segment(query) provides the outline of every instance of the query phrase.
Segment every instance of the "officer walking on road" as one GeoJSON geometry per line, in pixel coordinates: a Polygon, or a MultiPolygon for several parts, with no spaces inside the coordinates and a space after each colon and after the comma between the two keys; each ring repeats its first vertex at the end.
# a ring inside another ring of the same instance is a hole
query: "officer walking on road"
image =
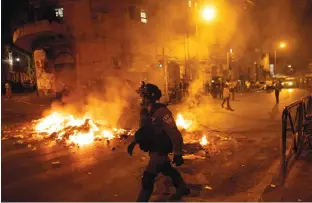
{"type": "Polygon", "coordinates": [[[155,85],[151,84],[147,84],[141,89],[140,93],[142,100],[143,107],[140,114],[140,128],[135,134],[135,139],[128,147],[128,153],[131,155],[136,144],[139,144],[141,150],[148,152],[150,157],[149,162],[143,174],[141,181],[142,187],[137,200],[139,202],[146,202],[149,200],[154,188],[154,182],[156,177],[160,173],[171,178],[176,190],[176,194],[172,195],[171,200],[180,200],[184,195],[188,195],[190,191],[187,187],[181,175],[176,169],[172,167],[168,154],[172,152],[174,153],[173,163],[177,166],[183,165],[184,161],[182,155],[183,138],[181,134],[177,128],[171,112],[165,105],[157,102],[161,96],[161,90],[155,85]]]}

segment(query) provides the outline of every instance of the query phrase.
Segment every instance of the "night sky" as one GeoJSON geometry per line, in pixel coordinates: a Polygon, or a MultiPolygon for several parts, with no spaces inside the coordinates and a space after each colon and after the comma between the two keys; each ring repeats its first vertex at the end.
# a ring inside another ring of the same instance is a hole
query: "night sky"
{"type": "Polygon", "coordinates": [[[1,1],[2,9],[1,14],[2,19],[1,23],[2,33],[2,44],[7,43],[12,43],[11,28],[12,30],[11,22],[15,20],[18,13],[23,11],[25,12],[26,11],[27,13],[28,5],[28,0],[3,0],[1,1]]]}

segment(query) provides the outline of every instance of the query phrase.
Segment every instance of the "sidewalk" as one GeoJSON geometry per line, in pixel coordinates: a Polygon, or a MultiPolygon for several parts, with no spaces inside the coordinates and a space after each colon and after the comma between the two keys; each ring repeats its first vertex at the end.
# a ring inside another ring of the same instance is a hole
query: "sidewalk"
{"type": "Polygon", "coordinates": [[[282,202],[280,201],[289,202],[294,202],[298,201],[307,202],[312,202],[312,152],[306,151],[301,152],[302,153],[294,163],[294,164],[291,168],[283,186],[276,186],[272,184],[266,188],[262,196],[262,201],[269,202],[282,202]]]}
{"type": "Polygon", "coordinates": [[[9,125],[10,126],[16,123],[27,121],[39,118],[46,109],[50,107],[52,100],[52,98],[48,97],[39,97],[34,93],[29,93],[27,94],[13,94],[12,98],[6,98],[3,94],[1,97],[1,111],[2,109],[1,116],[1,121],[2,127],[9,125]]]}

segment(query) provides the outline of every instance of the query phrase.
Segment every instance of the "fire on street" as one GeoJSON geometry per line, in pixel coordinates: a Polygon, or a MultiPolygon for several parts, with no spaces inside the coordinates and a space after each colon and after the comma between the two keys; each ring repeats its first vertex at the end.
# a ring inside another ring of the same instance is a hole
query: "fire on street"
{"type": "MultiPolygon", "coordinates": [[[[134,201],[139,190],[141,173],[148,159],[147,154],[143,153],[137,149],[133,157],[129,157],[126,153],[126,145],[132,137],[132,130],[127,130],[110,128],[87,117],[80,119],[70,115],[65,115],[55,112],[47,116],[30,122],[26,121],[17,127],[2,128],[2,174],[9,174],[2,177],[2,193],[4,201],[134,201]],[[86,135],[87,142],[83,137],[80,141],[79,134],[86,135]],[[78,136],[74,138],[70,136],[78,136]]],[[[253,93],[250,95],[240,96],[238,101],[234,103],[237,109],[242,109],[241,113],[231,113],[220,111],[211,111],[204,106],[200,106],[192,111],[205,110],[207,114],[213,114],[214,120],[212,120],[203,127],[200,123],[203,118],[185,117],[184,113],[177,113],[176,121],[183,135],[185,143],[185,156],[186,164],[179,169],[192,191],[190,196],[184,199],[191,201],[207,200],[216,201],[236,200],[241,201],[260,197],[257,193],[247,197],[246,192],[259,184],[278,156],[279,118],[272,119],[270,106],[274,104],[271,94],[253,93]],[[255,101],[260,98],[268,102],[267,106],[259,105],[255,101]],[[240,130],[236,129],[230,126],[238,126],[240,130]],[[249,107],[243,106],[247,102],[249,107]],[[228,127],[223,127],[226,122],[228,127]]],[[[155,192],[153,196],[153,200],[166,200],[173,191],[170,181],[160,176],[156,183],[155,192]]],[[[295,90],[290,97],[288,92],[284,92],[280,95],[288,102],[296,99],[303,95],[305,91],[295,90]]],[[[220,104],[211,102],[209,104],[214,109],[220,104]]],[[[177,106],[172,106],[174,113],[176,108],[181,109],[177,106]]]]}
{"type": "Polygon", "coordinates": [[[1,201],[8,202],[114,202],[184,201],[188,202],[271,201],[312,201],[312,174],[311,169],[312,130],[312,0],[120,0],[2,0],[1,53],[1,201]]]}

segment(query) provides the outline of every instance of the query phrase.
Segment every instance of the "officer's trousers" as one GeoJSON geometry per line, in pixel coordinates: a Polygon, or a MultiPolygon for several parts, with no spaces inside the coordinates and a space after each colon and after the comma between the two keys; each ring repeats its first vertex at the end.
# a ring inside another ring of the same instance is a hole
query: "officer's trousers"
{"type": "Polygon", "coordinates": [[[171,178],[174,186],[178,189],[182,189],[186,188],[185,182],[184,181],[180,173],[174,168],[172,166],[169,159],[168,154],[163,154],[156,152],[151,152],[150,155],[150,159],[148,164],[144,172],[142,179],[142,188],[138,197],[137,202],[147,202],[149,199],[153,191],[154,187],[154,183],[156,176],[160,173],[171,178]]]}
{"type": "Polygon", "coordinates": [[[279,91],[275,91],[276,104],[279,104],[279,94],[280,92],[279,91]]]}

